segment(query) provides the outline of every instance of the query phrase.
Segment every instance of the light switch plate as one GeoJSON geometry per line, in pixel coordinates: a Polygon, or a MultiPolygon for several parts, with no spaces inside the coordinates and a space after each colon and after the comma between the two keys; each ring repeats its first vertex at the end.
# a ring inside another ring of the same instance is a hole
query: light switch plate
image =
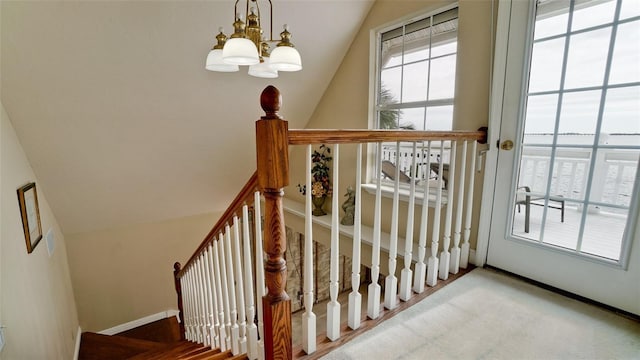
{"type": "Polygon", "coordinates": [[[46,238],[47,248],[49,256],[50,257],[52,256],[55,249],[55,239],[53,230],[50,228],[46,234],[46,238]]]}

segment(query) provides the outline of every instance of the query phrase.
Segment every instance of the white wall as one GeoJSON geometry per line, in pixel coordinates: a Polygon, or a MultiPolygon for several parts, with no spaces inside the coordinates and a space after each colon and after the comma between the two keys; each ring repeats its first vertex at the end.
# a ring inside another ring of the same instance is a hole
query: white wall
{"type": "Polygon", "coordinates": [[[64,237],[48,204],[45,189],[39,184],[19,141],[5,109],[1,105],[0,114],[0,201],[1,205],[0,258],[0,321],[5,327],[6,344],[1,354],[0,358],[9,360],[18,359],[71,359],[74,353],[75,339],[78,328],[78,320],[69,271],[64,237]],[[27,254],[16,190],[30,181],[36,183],[43,234],[52,228],[55,239],[55,249],[51,257],[48,255],[46,240],[42,240],[31,254],[27,254]]]}
{"type": "Polygon", "coordinates": [[[205,214],[151,223],[133,225],[121,228],[67,235],[67,239],[70,268],[81,326],[84,331],[99,331],[169,309],[177,309],[177,300],[173,278],[173,264],[177,261],[184,264],[189,258],[222,213],[205,214]]]}

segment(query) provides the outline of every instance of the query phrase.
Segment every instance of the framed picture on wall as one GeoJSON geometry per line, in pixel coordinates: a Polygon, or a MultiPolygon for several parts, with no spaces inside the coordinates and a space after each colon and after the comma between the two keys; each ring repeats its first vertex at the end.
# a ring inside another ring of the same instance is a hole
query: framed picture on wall
{"type": "Polygon", "coordinates": [[[26,243],[27,251],[29,254],[33,251],[42,238],[42,232],[36,188],[36,183],[30,183],[17,190],[20,209],[26,243]]]}

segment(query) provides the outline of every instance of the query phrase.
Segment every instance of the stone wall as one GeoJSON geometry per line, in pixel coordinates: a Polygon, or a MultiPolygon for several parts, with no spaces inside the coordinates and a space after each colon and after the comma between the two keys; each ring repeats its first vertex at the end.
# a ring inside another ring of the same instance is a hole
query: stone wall
{"type": "MultiPolygon", "coordinates": [[[[303,292],[304,235],[296,232],[287,226],[287,250],[285,254],[288,272],[287,286],[286,290],[292,301],[292,310],[294,312],[303,308],[302,296],[303,292]]],[[[329,291],[330,273],[330,248],[314,241],[313,245],[314,261],[314,287],[315,303],[328,300],[330,297],[329,291]]],[[[351,258],[346,256],[339,255],[339,292],[347,291],[351,289],[351,258]]]]}

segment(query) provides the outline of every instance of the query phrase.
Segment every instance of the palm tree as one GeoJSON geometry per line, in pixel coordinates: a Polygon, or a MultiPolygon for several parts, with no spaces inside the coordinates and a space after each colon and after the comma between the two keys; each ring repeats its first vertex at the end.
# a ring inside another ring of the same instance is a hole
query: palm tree
{"type": "MultiPolygon", "coordinates": [[[[395,110],[383,110],[379,112],[379,129],[396,129],[411,130],[415,130],[414,124],[408,123],[398,124],[399,111],[395,110]]],[[[394,97],[390,90],[381,85],[380,96],[380,104],[389,104],[397,102],[394,97]]]]}

